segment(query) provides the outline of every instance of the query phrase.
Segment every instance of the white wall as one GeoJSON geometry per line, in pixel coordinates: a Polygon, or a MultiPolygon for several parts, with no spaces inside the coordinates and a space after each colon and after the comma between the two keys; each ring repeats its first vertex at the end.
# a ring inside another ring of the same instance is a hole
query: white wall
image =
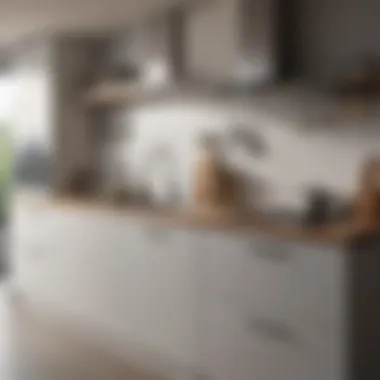
{"type": "Polygon", "coordinates": [[[261,108],[255,109],[252,104],[248,105],[241,104],[229,105],[201,101],[184,103],[179,101],[137,109],[128,116],[128,128],[132,129],[130,142],[122,150],[127,161],[126,165],[136,178],[143,178],[147,173],[143,165],[151,148],[157,144],[165,143],[171,147],[178,162],[178,178],[180,178],[181,191],[187,201],[191,198],[191,194],[193,170],[197,155],[197,138],[207,130],[217,130],[222,134],[227,130],[237,124],[244,124],[248,128],[261,132],[268,143],[269,152],[267,157],[254,160],[230,154],[230,159],[251,174],[262,179],[266,187],[266,201],[272,205],[296,207],[302,206],[306,189],[312,186],[321,184],[336,192],[349,196],[355,192],[358,173],[365,158],[379,151],[380,145],[380,133],[369,126],[348,131],[344,129],[344,123],[338,127],[315,126],[315,129],[308,130],[307,125],[292,125],[290,118],[284,118],[272,112],[266,113],[261,108]]]}
{"type": "MultiPolygon", "coordinates": [[[[358,172],[365,158],[380,151],[380,134],[376,130],[380,115],[372,121],[350,120],[344,114],[339,114],[339,106],[335,107],[338,115],[334,115],[328,98],[322,99],[320,108],[309,94],[300,93],[296,96],[282,96],[275,102],[270,101],[264,107],[252,101],[232,104],[206,100],[168,102],[153,106],[139,108],[126,116],[126,128],[131,128],[133,141],[122,148],[131,164],[126,164],[139,177],[146,175],[144,161],[153,145],[167,143],[172,146],[178,161],[181,189],[187,201],[191,195],[192,169],[197,155],[196,138],[208,129],[225,130],[238,123],[242,123],[263,133],[270,149],[268,157],[253,162],[245,161],[249,167],[249,172],[260,177],[267,186],[266,196],[268,203],[296,207],[301,207],[307,187],[321,184],[345,196],[351,196],[355,191],[358,172]],[[353,131],[347,132],[348,125],[353,131]],[[309,131],[310,124],[314,127],[309,131]]],[[[380,53],[377,43],[373,37],[378,34],[380,24],[372,16],[373,9],[367,0],[334,0],[308,1],[298,0],[302,29],[299,33],[302,65],[308,78],[325,81],[335,77],[344,64],[348,64],[369,52],[380,53]]],[[[197,22],[205,16],[207,21],[207,12],[203,9],[196,19],[190,19],[191,26],[189,37],[189,67],[196,72],[194,58],[204,59],[205,54],[197,55],[193,50],[194,40],[200,40],[199,49],[218,54],[210,40],[216,36],[199,36],[200,26],[197,22]]],[[[221,16],[232,10],[222,6],[218,24],[232,35],[229,26],[223,24],[221,16]]],[[[232,1],[221,1],[221,5],[230,5],[232,1]]],[[[210,25],[204,22],[204,28],[210,25]]]]}

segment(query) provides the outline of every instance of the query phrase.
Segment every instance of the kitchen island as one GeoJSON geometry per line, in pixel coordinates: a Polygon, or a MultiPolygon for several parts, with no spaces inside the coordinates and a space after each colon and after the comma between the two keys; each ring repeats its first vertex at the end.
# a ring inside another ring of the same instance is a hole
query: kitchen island
{"type": "Polygon", "coordinates": [[[15,196],[12,230],[12,261],[14,284],[30,305],[89,334],[125,358],[141,365],[154,367],[158,373],[173,379],[249,380],[253,379],[274,380],[319,380],[374,379],[380,377],[380,356],[378,319],[380,312],[378,297],[380,293],[380,257],[376,254],[380,247],[376,228],[370,231],[348,221],[321,228],[282,225],[262,218],[247,220],[208,218],[196,214],[161,212],[120,207],[96,200],[21,194],[15,196]]]}

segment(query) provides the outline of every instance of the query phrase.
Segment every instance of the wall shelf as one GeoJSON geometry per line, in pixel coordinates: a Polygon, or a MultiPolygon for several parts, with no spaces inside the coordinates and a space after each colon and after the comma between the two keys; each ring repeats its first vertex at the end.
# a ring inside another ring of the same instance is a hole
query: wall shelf
{"type": "Polygon", "coordinates": [[[84,103],[88,106],[125,106],[131,103],[141,100],[142,96],[142,89],[140,84],[127,81],[105,81],[91,87],[89,91],[85,95],[84,103]]]}
{"type": "Polygon", "coordinates": [[[151,102],[156,102],[184,98],[204,96],[213,96],[213,87],[209,85],[192,81],[186,82],[181,82],[158,85],[148,86],[143,83],[130,82],[126,81],[105,81],[94,86],[89,90],[85,96],[85,104],[89,106],[124,106],[133,105],[151,102]]]}

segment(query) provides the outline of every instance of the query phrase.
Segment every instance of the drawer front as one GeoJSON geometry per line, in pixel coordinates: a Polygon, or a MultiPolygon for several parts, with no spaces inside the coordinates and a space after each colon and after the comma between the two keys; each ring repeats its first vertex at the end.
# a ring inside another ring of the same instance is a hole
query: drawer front
{"type": "Polygon", "coordinates": [[[336,336],[332,337],[324,336],[315,336],[309,340],[297,327],[283,322],[279,319],[273,318],[255,318],[253,322],[249,321],[246,328],[242,330],[239,347],[239,351],[237,355],[238,367],[242,369],[241,380],[258,378],[271,380],[296,379],[333,380],[343,380],[345,367],[344,352],[344,342],[336,336]]]}
{"type": "Polygon", "coordinates": [[[305,326],[305,329],[315,329],[317,334],[330,335],[334,335],[339,331],[344,328],[344,321],[348,313],[347,305],[349,285],[348,280],[349,271],[347,266],[348,262],[348,256],[337,247],[321,246],[301,245],[297,247],[297,258],[292,299],[292,305],[294,309],[294,317],[300,326],[305,326]]]}
{"type": "Polygon", "coordinates": [[[285,326],[278,320],[267,321],[263,320],[251,321],[249,316],[232,311],[210,307],[202,333],[202,358],[204,371],[210,379],[221,380],[243,380],[254,379],[277,380],[290,380],[299,379],[301,352],[299,344],[290,339],[291,333],[284,334],[285,326]]]}
{"type": "Polygon", "coordinates": [[[269,315],[276,315],[287,320],[307,326],[326,334],[330,334],[341,325],[344,318],[346,281],[346,261],[345,256],[336,246],[308,245],[286,242],[264,237],[247,238],[243,236],[223,235],[219,233],[205,233],[201,239],[201,249],[204,253],[204,268],[203,278],[204,300],[208,303],[219,305],[231,309],[238,309],[245,313],[263,313],[269,315]]]}
{"type": "Polygon", "coordinates": [[[303,344],[303,350],[302,355],[304,364],[301,368],[302,374],[300,378],[322,380],[342,380],[350,378],[350,363],[346,361],[349,356],[349,342],[346,341],[347,337],[346,333],[341,329],[336,331],[330,335],[325,334],[321,334],[313,328],[306,328],[300,325],[298,331],[303,344]]]}
{"type": "Polygon", "coordinates": [[[242,308],[247,312],[277,315],[297,324],[303,325],[308,329],[314,329],[322,334],[333,334],[342,325],[346,308],[346,266],[345,255],[336,248],[332,247],[281,243],[277,245],[272,243],[254,241],[251,246],[251,251],[245,255],[243,296],[244,302],[242,308]]]}
{"type": "Polygon", "coordinates": [[[313,374],[312,379],[340,380],[349,378],[349,373],[345,372],[349,369],[346,360],[349,356],[347,350],[349,346],[348,333],[349,310],[348,305],[350,287],[348,283],[348,256],[339,247],[315,245],[303,245],[298,246],[297,274],[295,281],[296,285],[294,290],[293,303],[295,312],[293,319],[297,327],[298,333],[303,343],[303,351],[305,364],[303,378],[309,373],[313,374]]]}
{"type": "Polygon", "coordinates": [[[237,364],[237,354],[239,350],[239,336],[240,320],[230,311],[223,309],[219,309],[214,306],[209,305],[204,311],[199,333],[198,355],[200,364],[200,372],[204,374],[204,378],[212,380],[231,380],[236,378],[237,364]]]}
{"type": "Polygon", "coordinates": [[[295,281],[294,282],[297,266],[297,256],[292,245],[263,237],[262,238],[252,239],[245,249],[242,253],[243,271],[243,285],[241,291],[243,293],[244,303],[243,307],[247,309],[246,312],[254,311],[259,312],[263,311],[281,315],[293,306],[289,302],[292,298],[295,281]]]}
{"type": "Polygon", "coordinates": [[[316,380],[343,380],[345,367],[344,356],[344,340],[337,338],[315,337],[308,336],[296,326],[276,316],[267,316],[263,314],[252,315],[210,307],[206,313],[205,322],[201,331],[201,355],[203,370],[207,378],[218,380],[248,380],[252,379],[279,380],[309,379],[316,380]]]}
{"type": "Polygon", "coordinates": [[[345,355],[344,351],[346,334],[345,323],[347,276],[345,256],[337,247],[291,243],[263,238],[234,237],[208,234],[201,242],[205,253],[203,278],[204,286],[202,296],[205,301],[203,312],[205,317],[201,332],[200,357],[205,369],[211,379],[225,380],[230,379],[245,380],[249,379],[284,380],[290,379],[339,380],[344,379],[345,355]]]}

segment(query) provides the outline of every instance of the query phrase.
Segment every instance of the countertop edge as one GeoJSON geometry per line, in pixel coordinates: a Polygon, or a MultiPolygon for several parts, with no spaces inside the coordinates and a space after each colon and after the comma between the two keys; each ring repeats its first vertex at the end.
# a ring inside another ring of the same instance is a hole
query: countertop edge
{"type": "Polygon", "coordinates": [[[380,226],[368,228],[351,221],[345,221],[320,227],[289,226],[271,221],[265,221],[258,218],[247,221],[216,213],[203,213],[187,211],[164,211],[117,205],[94,198],[78,198],[67,196],[38,195],[21,193],[14,196],[16,202],[26,203],[32,206],[40,208],[48,207],[71,208],[85,210],[95,210],[110,213],[117,215],[136,218],[176,229],[185,228],[200,230],[223,231],[241,234],[258,234],[268,235],[274,238],[308,243],[329,244],[346,244],[357,236],[380,232],[380,226]]]}

